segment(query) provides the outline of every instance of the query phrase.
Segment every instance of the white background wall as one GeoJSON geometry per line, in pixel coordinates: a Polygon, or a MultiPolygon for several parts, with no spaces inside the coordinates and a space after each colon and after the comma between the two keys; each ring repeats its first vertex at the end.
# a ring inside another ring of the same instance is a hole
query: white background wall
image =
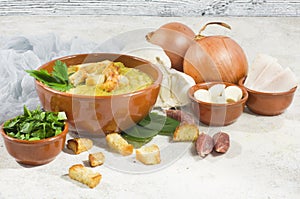
{"type": "Polygon", "coordinates": [[[0,0],[0,16],[17,15],[99,15],[124,15],[137,16],[141,15],[146,16],[300,16],[300,0],[161,0],[163,1],[155,0],[80,0],[0,0]]]}

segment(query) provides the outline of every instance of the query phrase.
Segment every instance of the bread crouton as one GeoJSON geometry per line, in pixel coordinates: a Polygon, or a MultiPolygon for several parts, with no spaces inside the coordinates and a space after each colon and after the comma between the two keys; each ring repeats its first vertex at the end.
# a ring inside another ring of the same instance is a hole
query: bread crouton
{"type": "Polygon", "coordinates": [[[105,160],[105,157],[103,153],[101,152],[96,152],[98,153],[89,154],[88,159],[89,157],[89,162],[90,166],[94,167],[99,166],[103,164],[105,160]]]}
{"type": "Polygon", "coordinates": [[[80,153],[88,150],[92,148],[93,144],[93,141],[87,138],[73,138],[75,139],[71,139],[67,141],[67,148],[72,150],[75,154],[80,154],[80,153]]]}
{"type": "Polygon", "coordinates": [[[195,141],[197,138],[199,134],[199,130],[197,126],[198,125],[193,124],[189,124],[185,123],[180,125],[176,128],[176,129],[173,135],[173,141],[195,141]]]}
{"type": "Polygon", "coordinates": [[[150,165],[159,164],[161,160],[160,157],[160,150],[158,146],[154,144],[153,145],[147,146],[143,146],[142,148],[138,149],[136,149],[136,159],[143,163],[143,164],[150,165]]]}
{"type": "Polygon", "coordinates": [[[69,168],[69,174],[68,174],[71,179],[81,182],[81,183],[85,184],[91,188],[93,188],[97,186],[100,182],[102,178],[102,176],[100,173],[96,172],[94,172],[90,169],[85,167],[81,164],[77,164],[72,166],[69,168]]]}
{"type": "Polygon", "coordinates": [[[106,136],[106,140],[109,147],[115,150],[120,153],[120,154],[124,156],[129,155],[133,153],[133,149],[134,149],[133,145],[130,144],[117,133],[112,133],[107,135],[106,136]]]}

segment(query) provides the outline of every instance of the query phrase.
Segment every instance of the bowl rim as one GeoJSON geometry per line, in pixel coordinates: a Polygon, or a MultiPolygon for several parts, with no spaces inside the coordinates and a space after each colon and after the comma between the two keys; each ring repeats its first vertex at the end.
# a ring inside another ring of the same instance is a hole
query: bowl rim
{"type": "MultiPolygon", "coordinates": [[[[107,55],[119,57],[121,56],[125,56],[132,59],[147,63],[153,67],[155,71],[157,71],[158,75],[157,79],[149,86],[143,89],[132,92],[120,94],[105,96],[84,95],[77,94],[73,94],[56,90],[51,88],[47,86],[41,82],[35,79],[35,83],[40,86],[44,89],[50,92],[67,97],[73,97],[83,99],[109,99],[115,97],[130,97],[134,95],[137,95],[144,92],[146,90],[148,90],[154,87],[160,86],[160,85],[162,81],[162,75],[163,77],[161,70],[156,65],[149,61],[135,56],[125,54],[111,53],[82,53],[84,54],[79,54],[69,55],[57,58],[43,64],[39,67],[38,66],[37,70],[43,69],[43,67],[47,64],[51,62],[54,62],[58,60],[61,60],[73,58],[77,56],[99,55],[107,55]]],[[[93,63],[91,62],[86,62],[89,63],[93,63]]]]}
{"type": "MultiPolygon", "coordinates": [[[[65,121],[64,123],[65,123],[63,131],[59,134],[58,135],[43,139],[39,140],[35,140],[31,141],[27,140],[22,140],[15,138],[12,137],[6,134],[3,128],[4,125],[6,121],[1,125],[0,130],[0,131],[3,137],[4,138],[12,142],[23,144],[41,144],[50,142],[58,139],[67,135],[68,131],[68,126],[69,126],[68,122],[65,121]]],[[[7,121],[9,121],[8,119],[7,121]]]]}
{"type": "Polygon", "coordinates": [[[216,81],[212,81],[210,82],[206,82],[198,83],[194,85],[189,88],[188,93],[189,98],[193,100],[195,102],[199,104],[211,106],[216,107],[222,107],[235,106],[246,103],[246,102],[248,98],[248,94],[247,90],[243,87],[239,85],[233,83],[227,82],[216,81]],[[219,103],[221,104],[216,103],[206,102],[199,100],[198,100],[193,96],[194,92],[192,94],[192,89],[200,85],[215,85],[217,84],[224,84],[228,86],[236,86],[240,88],[242,90],[243,94],[242,98],[239,101],[231,103],[219,103]]]}
{"type": "Polygon", "coordinates": [[[296,86],[287,91],[279,92],[264,92],[253,90],[249,88],[244,85],[244,81],[246,80],[247,76],[246,76],[242,78],[238,81],[238,85],[244,87],[247,91],[248,92],[252,94],[258,94],[268,96],[280,96],[289,94],[293,94],[296,90],[298,86],[296,86]]]}

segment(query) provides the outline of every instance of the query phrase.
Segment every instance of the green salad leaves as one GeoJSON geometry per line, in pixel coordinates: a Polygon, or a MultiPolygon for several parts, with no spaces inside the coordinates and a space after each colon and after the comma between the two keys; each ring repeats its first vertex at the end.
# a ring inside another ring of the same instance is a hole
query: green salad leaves
{"type": "Polygon", "coordinates": [[[169,136],[173,135],[174,132],[177,127],[180,123],[180,122],[176,120],[166,116],[153,112],[151,112],[148,116],[141,121],[136,125],[129,129],[125,131],[121,134],[124,139],[128,141],[127,142],[131,144],[136,148],[138,148],[149,142],[153,139],[154,136],[159,135],[165,135],[169,136]]]}
{"type": "Polygon", "coordinates": [[[33,77],[49,87],[59,91],[65,92],[66,91],[73,87],[69,81],[67,65],[59,60],[57,60],[54,65],[53,70],[51,74],[48,73],[48,71],[43,69],[39,70],[26,70],[26,72],[30,74],[33,77]]]}
{"type": "Polygon", "coordinates": [[[12,119],[5,122],[3,128],[7,135],[22,140],[27,140],[31,141],[35,140],[39,140],[55,136],[59,134],[63,131],[65,124],[66,116],[64,112],[46,112],[42,111],[39,107],[36,109],[31,111],[24,105],[24,111],[23,115],[20,115],[12,119]]]}

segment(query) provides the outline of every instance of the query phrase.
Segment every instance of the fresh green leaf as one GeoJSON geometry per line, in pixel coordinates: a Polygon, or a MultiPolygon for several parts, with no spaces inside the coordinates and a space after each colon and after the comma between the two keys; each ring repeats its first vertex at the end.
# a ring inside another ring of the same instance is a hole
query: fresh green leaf
{"type": "Polygon", "coordinates": [[[24,111],[23,115],[20,115],[12,119],[5,122],[3,128],[7,135],[18,139],[25,140],[33,140],[42,139],[55,136],[61,133],[64,128],[65,124],[64,122],[66,118],[63,113],[53,112],[46,112],[42,111],[39,107],[35,110],[29,111],[25,105],[24,107],[24,111]]]}
{"type": "Polygon", "coordinates": [[[33,141],[40,140],[40,138],[38,137],[33,137],[28,139],[30,140],[28,141],[33,141]]]}
{"type": "Polygon", "coordinates": [[[151,113],[136,125],[126,130],[121,134],[123,138],[133,145],[135,148],[140,147],[147,143],[151,141],[153,137],[159,134],[159,135],[163,135],[172,136],[175,130],[180,123],[180,122],[169,117],[152,112],[151,113]]]}
{"type": "Polygon", "coordinates": [[[26,72],[30,74],[33,77],[47,86],[59,91],[65,92],[73,87],[70,83],[68,77],[68,72],[67,65],[59,60],[57,60],[54,65],[52,73],[50,74],[45,70],[44,69],[38,70],[26,70],[26,72]]]}
{"type": "Polygon", "coordinates": [[[123,132],[132,137],[133,137],[141,139],[146,139],[154,136],[158,134],[158,131],[154,129],[150,129],[137,125],[136,125],[131,128],[123,132]]]}
{"type": "Polygon", "coordinates": [[[146,138],[142,138],[144,139],[133,137],[125,133],[122,133],[121,135],[128,143],[133,145],[135,149],[136,148],[139,148],[144,145],[151,141],[153,138],[154,137],[146,138]]]}
{"type": "Polygon", "coordinates": [[[67,82],[68,80],[68,72],[67,65],[59,60],[58,59],[55,63],[52,74],[53,76],[58,78],[62,80],[63,82],[67,82]]]}
{"type": "Polygon", "coordinates": [[[59,112],[57,118],[58,116],[58,120],[66,120],[67,118],[66,113],[64,112],[59,112]]]}

